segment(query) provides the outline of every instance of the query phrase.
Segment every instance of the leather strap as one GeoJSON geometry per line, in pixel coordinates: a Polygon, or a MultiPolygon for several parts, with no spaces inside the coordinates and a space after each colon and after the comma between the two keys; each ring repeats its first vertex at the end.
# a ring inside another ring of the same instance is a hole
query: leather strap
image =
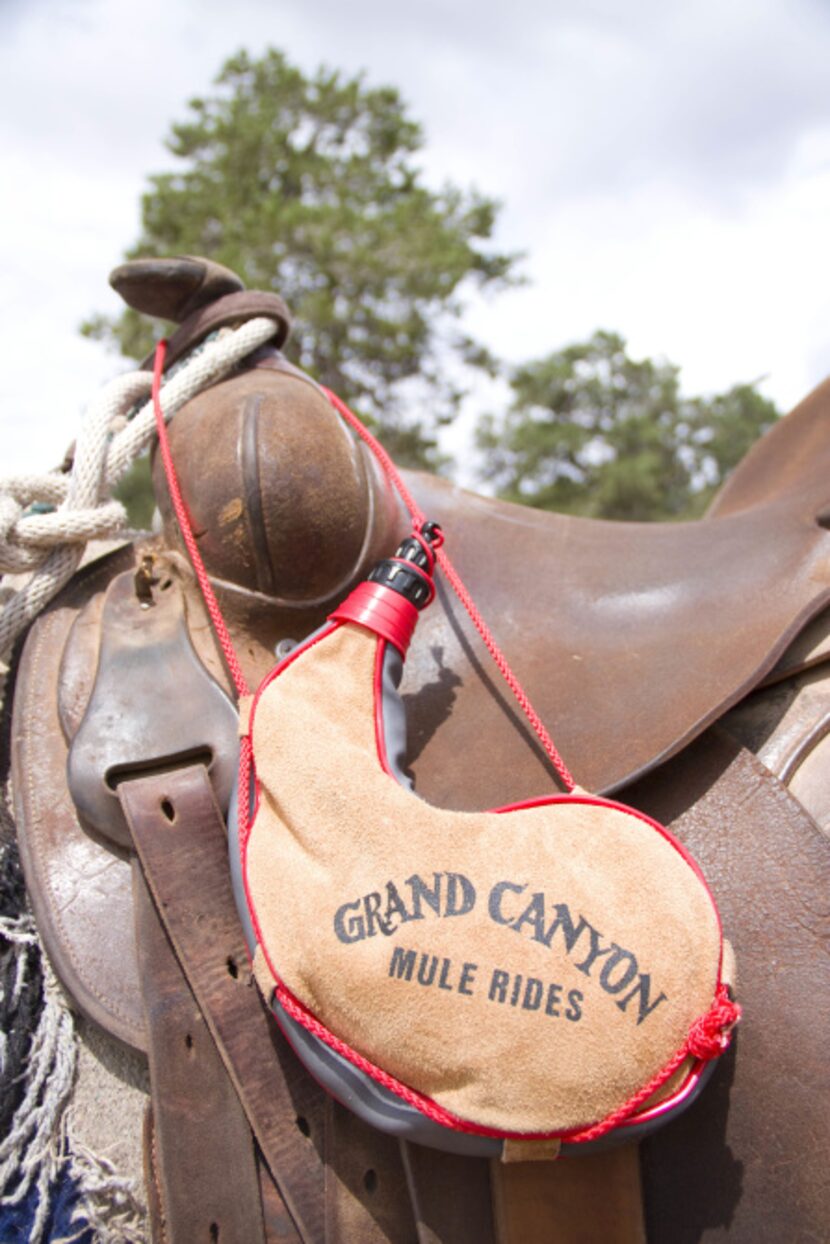
{"type": "MultiPolygon", "coordinates": [[[[165,1221],[161,1200],[162,1173],[160,1166],[152,1104],[148,1102],[145,1113],[143,1142],[145,1182],[151,1237],[155,1244],[168,1244],[169,1237],[165,1233],[165,1221]]],[[[258,1156],[256,1164],[260,1185],[260,1192],[265,1244],[297,1244],[297,1232],[267,1168],[258,1156]]],[[[189,1233],[184,1236],[186,1242],[194,1237],[189,1233]]],[[[225,1172],[226,1181],[229,1175],[225,1172]]]]}
{"type": "Polygon", "coordinates": [[[738,989],[745,1016],[729,1051],[718,1063],[699,1102],[642,1145],[649,1239],[654,1244],[675,1244],[679,1241],[801,1241],[830,1239],[830,1208],[826,1161],[815,1158],[830,1151],[830,1072],[826,1036],[830,1023],[830,974],[826,969],[828,940],[827,895],[830,890],[830,851],[826,837],[805,810],[763,764],[717,727],[625,795],[626,799],[667,825],[693,854],[713,888],[737,960],[738,989]]]}
{"type": "MultiPolygon", "coordinates": [[[[278,349],[284,345],[290,333],[291,318],[285,303],[277,294],[259,291],[243,291],[225,295],[196,310],[184,320],[170,338],[167,347],[166,364],[168,368],[196,346],[204,337],[223,327],[234,327],[246,320],[260,316],[274,319],[276,327],[273,346],[278,349]]],[[[141,362],[140,369],[153,370],[154,351],[141,362]]]]}
{"type": "MultiPolygon", "coordinates": [[[[256,993],[230,887],[225,828],[204,766],[139,777],[120,784],[118,791],[155,904],[245,1110],[271,1172],[302,1240],[401,1244],[416,1232],[420,1244],[468,1244],[494,1237],[486,1188],[486,1165],[403,1145],[402,1161],[388,1141],[334,1102],[326,1102],[327,1126],[314,1125],[325,1137],[325,1175],[322,1189],[305,1133],[311,1130],[287,1084],[285,1052],[279,1057],[281,1040],[256,993]]],[[[605,1154],[549,1164],[491,1164],[498,1244],[530,1244],[536,1241],[643,1244],[637,1152],[615,1150],[605,1154]]]]}
{"type": "Polygon", "coordinates": [[[260,1194],[265,1233],[266,1244],[296,1244],[298,1237],[296,1228],[266,1164],[262,1159],[257,1148],[257,1165],[260,1183],[260,1194]]]}
{"type": "MultiPolygon", "coordinates": [[[[133,860],[133,888],[140,975],[149,1039],[152,1111],[148,1173],[157,1196],[150,1199],[157,1211],[153,1237],[170,1244],[220,1240],[225,1244],[265,1244],[253,1140],[243,1112],[197,1004],[189,988],[156,911],[138,862],[133,860]]],[[[173,852],[168,866],[173,870],[187,863],[173,852]]]]}
{"type": "MultiPolygon", "coordinates": [[[[325,1095],[299,1066],[262,1005],[252,979],[228,877],[226,832],[204,767],[199,765],[122,782],[117,788],[147,880],[182,967],[205,1016],[278,1188],[266,1174],[261,1178],[266,1237],[277,1244],[301,1239],[336,1244],[401,1244],[414,1238],[414,1221],[407,1194],[407,1182],[396,1141],[370,1127],[325,1095]]],[[[165,1185],[180,1177],[174,1166],[170,1174],[165,1153],[156,1169],[156,1182],[165,1185]]],[[[156,1086],[157,1111],[174,1078],[171,1074],[167,1087],[156,1086]]],[[[472,1244],[488,1244],[484,1237],[464,1236],[472,1244]]],[[[455,1237],[441,1235],[450,1244],[455,1237]]]]}
{"type": "Polygon", "coordinates": [[[371,1127],[329,1096],[326,1101],[326,1174],[325,1207],[327,1244],[410,1244],[415,1235],[414,1222],[398,1146],[394,1139],[371,1127]]]}
{"type": "Polygon", "coordinates": [[[415,1218],[418,1244],[489,1244],[496,1239],[491,1202],[491,1194],[488,1164],[485,1159],[464,1157],[401,1141],[400,1145],[409,1194],[415,1218]]]}
{"type": "Polygon", "coordinates": [[[152,1101],[148,1101],[144,1112],[142,1141],[143,1155],[144,1179],[147,1202],[150,1237],[154,1244],[163,1244],[165,1215],[162,1199],[161,1178],[153,1114],[152,1101]]]}
{"type": "Polygon", "coordinates": [[[491,1173],[498,1244],[646,1244],[638,1151],[635,1145],[625,1145],[597,1153],[560,1158],[553,1162],[491,1163],[491,1173]]]}
{"type": "Polygon", "coordinates": [[[296,1233],[304,1242],[325,1240],[321,1156],[298,1122],[314,1112],[315,1085],[310,1094],[306,1077],[280,1039],[261,1002],[253,980],[231,890],[224,823],[203,765],[123,781],[117,789],[150,891],[169,938],[212,1035],[270,1171],[295,1225],[296,1233]]]}

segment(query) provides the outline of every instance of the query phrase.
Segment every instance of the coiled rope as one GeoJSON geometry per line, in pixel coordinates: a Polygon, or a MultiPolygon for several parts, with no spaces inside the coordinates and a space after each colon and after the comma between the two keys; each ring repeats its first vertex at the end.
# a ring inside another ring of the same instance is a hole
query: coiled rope
{"type": "MultiPolygon", "coordinates": [[[[89,540],[116,537],[127,525],[124,506],[112,497],[112,489],[153,438],[155,425],[151,394],[152,372],[134,370],[111,381],[89,407],[80,429],[70,473],[57,471],[0,478],[0,575],[30,575],[20,587],[0,582],[0,661],[7,660],[15,639],[73,576],[89,540]],[[135,417],[128,420],[129,412],[144,398],[144,405],[135,417]],[[50,513],[34,513],[32,507],[54,507],[50,513]]],[[[231,373],[247,356],[277,334],[277,322],[260,315],[235,329],[226,329],[176,370],[163,387],[165,417],[169,420],[177,410],[202,390],[231,373]]]]}

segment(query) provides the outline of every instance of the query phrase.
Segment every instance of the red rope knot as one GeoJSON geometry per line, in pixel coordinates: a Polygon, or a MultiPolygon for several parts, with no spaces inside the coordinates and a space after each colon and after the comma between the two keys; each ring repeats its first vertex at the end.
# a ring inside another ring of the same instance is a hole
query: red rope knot
{"type": "Polygon", "coordinates": [[[433,520],[428,520],[419,515],[418,517],[413,516],[413,529],[416,535],[425,539],[429,542],[433,549],[438,549],[444,544],[445,538],[443,530],[439,524],[433,520]]]}
{"type": "Polygon", "coordinates": [[[728,1047],[733,1029],[740,1019],[741,1009],[729,996],[728,987],[723,983],[719,985],[711,1009],[693,1024],[686,1042],[686,1048],[689,1054],[697,1059],[707,1061],[722,1054],[728,1047]]]}

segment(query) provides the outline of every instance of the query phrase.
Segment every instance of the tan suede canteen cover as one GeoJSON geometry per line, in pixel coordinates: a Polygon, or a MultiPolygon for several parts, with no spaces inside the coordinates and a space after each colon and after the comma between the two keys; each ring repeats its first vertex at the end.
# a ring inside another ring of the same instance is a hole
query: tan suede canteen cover
{"type": "Polygon", "coordinates": [[[709,1011],[721,978],[722,939],[717,909],[696,867],[664,829],[634,811],[593,797],[569,796],[500,812],[460,813],[430,806],[399,784],[387,770],[376,718],[384,639],[349,622],[300,650],[259,692],[250,715],[257,802],[243,854],[243,877],[257,939],[255,971],[266,998],[282,987],[328,1032],[327,1040],[457,1119],[498,1134],[559,1134],[590,1126],[626,1105],[683,1049],[692,1025],[709,1011]]]}

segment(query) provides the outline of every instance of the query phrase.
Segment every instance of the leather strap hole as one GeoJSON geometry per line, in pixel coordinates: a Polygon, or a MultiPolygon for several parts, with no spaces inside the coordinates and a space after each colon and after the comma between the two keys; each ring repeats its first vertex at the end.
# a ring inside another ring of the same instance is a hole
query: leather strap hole
{"type": "Polygon", "coordinates": [[[364,1173],[363,1182],[365,1190],[370,1194],[376,1190],[378,1183],[378,1177],[376,1171],[370,1168],[364,1173]]]}
{"type": "Polygon", "coordinates": [[[297,1116],[295,1122],[298,1129],[305,1137],[310,1137],[311,1131],[308,1121],[304,1116],[297,1116]]]}
{"type": "Polygon", "coordinates": [[[219,1228],[217,1222],[212,1222],[209,1227],[209,1237],[212,1244],[218,1244],[219,1238],[219,1228]]]}
{"type": "Polygon", "coordinates": [[[169,823],[174,823],[176,819],[176,813],[174,805],[169,798],[165,797],[160,803],[161,811],[169,823]]]}
{"type": "Polygon", "coordinates": [[[109,767],[104,776],[107,787],[112,791],[116,791],[120,783],[138,777],[149,775],[159,776],[198,764],[203,764],[209,771],[214,761],[214,753],[210,747],[196,747],[177,753],[139,763],[116,764],[109,767]]]}
{"type": "Polygon", "coordinates": [[[234,979],[238,979],[239,973],[238,965],[232,956],[228,956],[226,963],[228,974],[234,979]]]}
{"type": "Polygon", "coordinates": [[[192,1035],[188,1032],[185,1037],[185,1045],[188,1050],[193,1050],[194,1041],[192,1035]]]}

